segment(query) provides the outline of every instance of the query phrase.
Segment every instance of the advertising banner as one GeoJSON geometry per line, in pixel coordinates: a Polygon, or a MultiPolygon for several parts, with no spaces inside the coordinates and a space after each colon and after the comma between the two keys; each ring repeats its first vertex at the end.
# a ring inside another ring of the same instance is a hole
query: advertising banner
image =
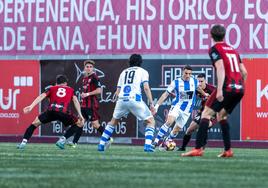
{"type": "MultiPolygon", "coordinates": [[[[31,61],[21,60],[0,60],[0,73],[1,77],[0,82],[0,135],[23,135],[25,130],[32,122],[38,114],[39,110],[39,106],[38,105],[33,109],[31,113],[27,114],[23,114],[23,108],[31,104],[34,99],[38,96],[39,92],[39,62],[30,60],[31,61]]],[[[36,136],[38,133],[38,129],[34,133],[36,136]]]]}
{"type": "MultiPolygon", "coordinates": [[[[150,79],[150,85],[155,103],[165,90],[172,80],[181,75],[183,67],[187,64],[191,65],[193,68],[193,76],[196,76],[200,73],[205,73],[208,83],[215,84],[215,72],[209,60],[144,60],[142,67],[149,71],[150,79]]],[[[122,70],[128,66],[127,60],[96,60],[95,68],[102,84],[103,91],[100,97],[100,105],[101,123],[104,127],[112,116],[114,105],[112,101],[119,75],[122,70]]],[[[76,91],[76,94],[80,100],[81,85],[83,66],[83,60],[49,60],[47,61],[41,61],[41,79],[42,81],[41,86],[42,90],[49,85],[54,85],[56,74],[66,74],[69,78],[69,85],[73,87],[76,91]]],[[[115,137],[144,137],[144,132],[145,124],[141,121],[137,121],[135,117],[130,114],[127,119],[123,118],[116,130],[115,137]]],[[[230,121],[232,124],[231,138],[234,140],[240,140],[240,109],[238,105],[230,117],[230,121]]],[[[65,130],[65,129],[60,122],[53,122],[50,124],[41,127],[41,135],[52,136],[61,135],[65,130]]],[[[164,122],[171,104],[172,98],[168,98],[159,108],[158,113],[155,117],[157,131],[164,122]]],[[[221,131],[218,125],[216,125],[209,130],[209,139],[221,139],[221,131]]],[[[84,129],[83,136],[97,136],[98,134],[95,129],[92,128],[91,124],[85,124],[84,129]]],[[[195,107],[192,116],[193,118],[200,105],[200,100],[196,100],[195,107]]],[[[183,131],[185,131],[191,121],[190,118],[183,131]]],[[[46,109],[47,104],[43,102],[42,110],[46,109]]],[[[178,138],[181,138],[184,132],[179,133],[178,138]]],[[[147,101],[144,93],[143,92],[144,101],[147,101]]]]}
{"type": "Polygon", "coordinates": [[[226,42],[230,44],[242,54],[266,54],[268,49],[268,5],[267,0],[246,0],[198,1],[170,0],[94,0],[78,0],[62,1],[58,0],[12,1],[6,1],[0,0],[0,55],[67,55],[128,54],[133,51],[141,53],[152,54],[206,54],[212,42],[210,38],[210,29],[215,23],[222,24],[226,27],[226,42]]]}
{"type": "MultiPolygon", "coordinates": [[[[102,92],[100,96],[99,95],[100,108],[99,112],[100,116],[100,122],[102,126],[106,126],[109,121],[111,120],[115,104],[113,101],[113,96],[116,89],[118,79],[119,75],[123,69],[127,67],[128,65],[126,60],[96,60],[95,70],[99,78],[102,85],[102,92]]],[[[64,74],[68,77],[69,81],[69,86],[73,87],[78,98],[80,101],[81,97],[83,72],[83,60],[51,60],[45,61],[41,61],[41,88],[43,92],[46,86],[55,85],[55,79],[57,74],[64,74]]],[[[117,127],[113,136],[116,137],[136,137],[136,119],[131,114],[127,119],[123,118],[117,127]]],[[[50,136],[62,135],[62,134],[66,129],[60,122],[56,121],[46,125],[41,126],[41,135],[50,136]]],[[[86,123],[84,126],[83,136],[100,136],[90,123],[86,123]]],[[[47,101],[45,101],[42,106],[42,110],[45,110],[47,106],[47,101]]]]}
{"type": "Polygon", "coordinates": [[[245,95],[242,101],[242,123],[241,136],[242,140],[268,140],[268,79],[267,75],[268,71],[268,59],[244,59],[243,61],[245,64],[248,71],[248,77],[246,83],[246,90],[245,95]]]}

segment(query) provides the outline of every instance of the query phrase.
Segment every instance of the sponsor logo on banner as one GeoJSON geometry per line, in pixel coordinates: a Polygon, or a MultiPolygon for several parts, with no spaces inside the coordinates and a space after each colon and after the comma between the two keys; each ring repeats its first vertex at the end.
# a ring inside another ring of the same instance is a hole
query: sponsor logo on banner
{"type": "Polygon", "coordinates": [[[248,78],[246,82],[246,92],[244,97],[242,101],[242,130],[241,132],[242,140],[268,140],[268,123],[267,125],[268,119],[268,79],[266,75],[268,70],[268,66],[267,63],[268,59],[246,59],[244,60],[248,73],[248,78]]]}
{"type": "Polygon", "coordinates": [[[36,116],[38,112],[38,106],[29,114],[23,114],[23,108],[31,103],[38,94],[39,82],[39,63],[36,61],[1,61],[0,64],[1,66],[0,73],[3,79],[0,80],[0,129],[0,134],[3,135],[7,134],[10,135],[19,134],[23,134],[26,128],[36,116]]]}

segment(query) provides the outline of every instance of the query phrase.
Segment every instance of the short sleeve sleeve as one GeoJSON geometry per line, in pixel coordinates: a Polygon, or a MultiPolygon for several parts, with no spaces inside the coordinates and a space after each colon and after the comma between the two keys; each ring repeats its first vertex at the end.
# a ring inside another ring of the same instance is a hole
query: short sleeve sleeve
{"type": "Polygon", "coordinates": [[[168,87],[166,91],[169,93],[173,93],[172,92],[175,88],[175,81],[174,79],[168,87]]]}

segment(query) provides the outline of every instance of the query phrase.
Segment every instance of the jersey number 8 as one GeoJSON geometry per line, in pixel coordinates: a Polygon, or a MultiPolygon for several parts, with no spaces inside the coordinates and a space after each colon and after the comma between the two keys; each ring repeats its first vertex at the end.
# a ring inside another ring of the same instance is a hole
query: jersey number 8
{"type": "Polygon", "coordinates": [[[56,95],[59,97],[61,97],[61,98],[66,96],[66,89],[64,88],[58,88],[56,95]]]}

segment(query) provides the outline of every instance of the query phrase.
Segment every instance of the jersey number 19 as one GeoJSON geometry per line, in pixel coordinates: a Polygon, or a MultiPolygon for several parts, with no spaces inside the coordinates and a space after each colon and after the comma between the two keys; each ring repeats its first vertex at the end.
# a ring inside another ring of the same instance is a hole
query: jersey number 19
{"type": "Polygon", "coordinates": [[[134,79],[135,73],[135,71],[126,71],[125,74],[124,84],[132,84],[134,79]]]}

